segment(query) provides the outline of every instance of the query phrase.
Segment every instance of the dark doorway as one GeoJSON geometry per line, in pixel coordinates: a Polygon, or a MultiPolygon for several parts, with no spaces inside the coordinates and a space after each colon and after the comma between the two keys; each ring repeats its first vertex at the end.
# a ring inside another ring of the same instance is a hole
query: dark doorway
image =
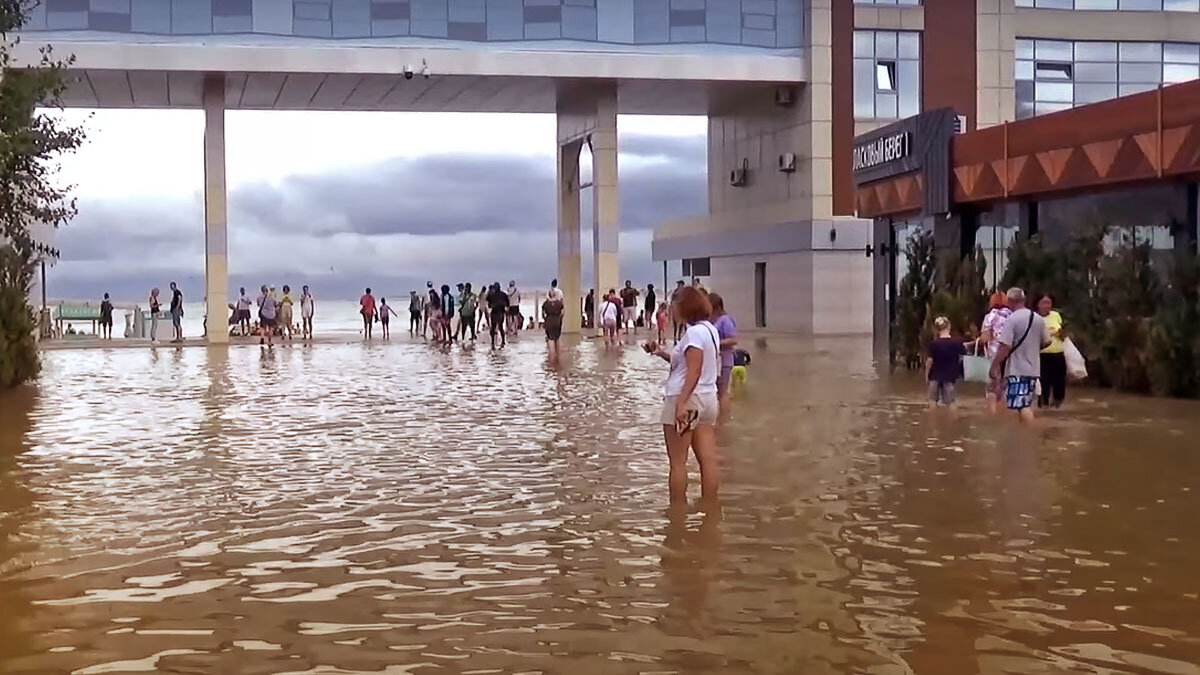
{"type": "Polygon", "coordinates": [[[766,328],[766,262],[757,262],[755,265],[755,325],[759,328],[766,328]]]}

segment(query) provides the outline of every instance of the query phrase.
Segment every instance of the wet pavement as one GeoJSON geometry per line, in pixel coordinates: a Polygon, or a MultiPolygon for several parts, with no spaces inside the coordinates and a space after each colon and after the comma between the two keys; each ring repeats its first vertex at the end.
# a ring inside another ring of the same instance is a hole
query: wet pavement
{"type": "Polygon", "coordinates": [[[560,365],[547,364],[542,342],[525,336],[506,350],[438,349],[413,343],[171,349],[50,351],[39,387],[0,396],[0,672],[22,673],[210,672],[215,673],[1135,673],[1200,674],[1200,405],[1073,389],[1066,408],[1032,430],[987,415],[973,388],[956,414],[926,412],[919,380],[881,377],[871,368],[867,340],[769,337],[750,342],[754,363],[724,443],[723,510],[670,514],[658,408],[665,365],[631,346],[607,354],[594,340],[568,346],[560,365]]]}

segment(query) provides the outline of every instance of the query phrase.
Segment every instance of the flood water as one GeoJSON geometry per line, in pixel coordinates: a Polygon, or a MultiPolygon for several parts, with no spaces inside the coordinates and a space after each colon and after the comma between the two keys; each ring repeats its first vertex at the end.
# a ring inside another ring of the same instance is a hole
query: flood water
{"type": "Polygon", "coordinates": [[[1070,390],[1067,408],[1033,430],[986,416],[973,389],[958,414],[928,414],[916,379],[879,377],[870,365],[866,340],[769,338],[750,345],[755,360],[723,449],[725,480],[721,512],[669,514],[658,405],[665,365],[631,346],[609,355],[594,341],[568,346],[560,366],[547,365],[542,342],[528,337],[504,350],[439,350],[419,344],[320,344],[309,347],[59,351],[47,354],[39,387],[0,397],[0,671],[16,673],[908,673],[1200,673],[1200,405],[1070,390]]]}

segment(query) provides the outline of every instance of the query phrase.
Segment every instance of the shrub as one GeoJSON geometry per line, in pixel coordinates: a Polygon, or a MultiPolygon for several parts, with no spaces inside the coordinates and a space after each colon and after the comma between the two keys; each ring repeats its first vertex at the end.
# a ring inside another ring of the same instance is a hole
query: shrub
{"type": "Polygon", "coordinates": [[[897,294],[897,324],[894,336],[895,342],[893,349],[902,364],[909,368],[917,368],[922,363],[925,343],[924,329],[929,319],[928,314],[934,291],[934,280],[936,271],[934,237],[930,231],[919,231],[911,236],[904,246],[909,268],[900,282],[897,294]]]}
{"type": "Polygon", "coordinates": [[[27,300],[31,277],[29,264],[13,246],[0,246],[0,391],[36,377],[40,369],[39,355],[35,337],[36,324],[32,310],[29,306],[27,300]]]}
{"type": "Polygon", "coordinates": [[[1150,324],[1146,363],[1151,389],[1157,395],[1194,398],[1200,394],[1200,261],[1194,249],[1176,251],[1171,265],[1167,271],[1167,282],[1162,288],[1159,305],[1150,324]]]}

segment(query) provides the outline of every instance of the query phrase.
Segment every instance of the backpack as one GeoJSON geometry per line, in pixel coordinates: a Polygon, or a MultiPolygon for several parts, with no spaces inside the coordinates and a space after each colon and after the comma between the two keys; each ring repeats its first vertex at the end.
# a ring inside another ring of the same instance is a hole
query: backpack
{"type": "Polygon", "coordinates": [[[742,349],[736,349],[734,352],[734,366],[746,366],[750,364],[751,360],[750,354],[746,351],[742,349]]]}

